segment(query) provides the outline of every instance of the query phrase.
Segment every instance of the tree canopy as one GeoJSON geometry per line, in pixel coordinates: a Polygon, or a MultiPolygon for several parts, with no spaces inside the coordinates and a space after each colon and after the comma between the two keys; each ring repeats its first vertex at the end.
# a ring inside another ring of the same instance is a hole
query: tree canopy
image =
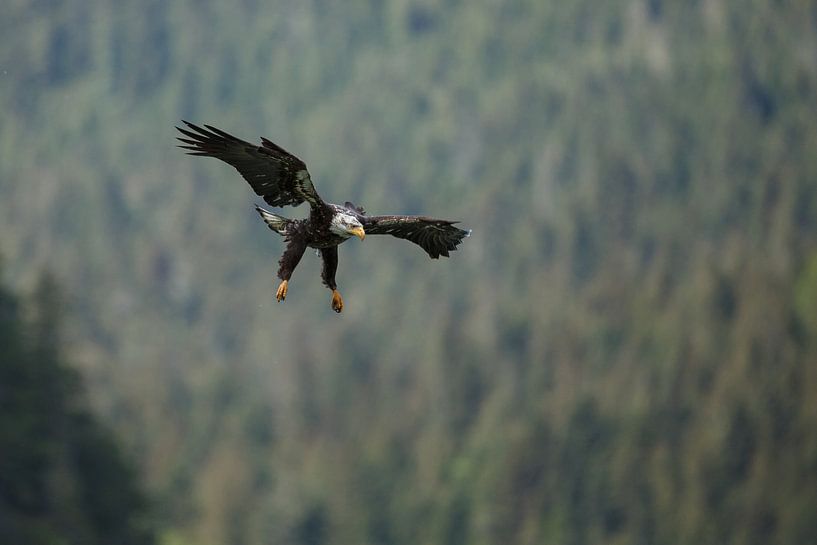
{"type": "Polygon", "coordinates": [[[114,435],[87,409],[77,373],[65,363],[60,335],[60,294],[52,278],[42,277],[32,300],[23,299],[0,286],[0,454],[0,535],[5,542],[23,545],[70,544],[98,544],[147,545],[153,542],[147,501],[133,467],[123,454],[114,435]]]}

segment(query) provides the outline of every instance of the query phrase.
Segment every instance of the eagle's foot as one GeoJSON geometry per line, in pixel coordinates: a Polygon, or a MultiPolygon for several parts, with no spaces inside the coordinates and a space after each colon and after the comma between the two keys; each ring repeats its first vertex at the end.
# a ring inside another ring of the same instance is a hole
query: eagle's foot
{"type": "Polygon", "coordinates": [[[283,280],[280,284],[277,290],[276,297],[278,302],[285,300],[287,294],[288,288],[288,280],[283,280]]]}
{"type": "Polygon", "coordinates": [[[337,290],[333,290],[332,299],[332,309],[337,313],[341,313],[343,308],[343,302],[342,298],[340,294],[337,290]]]}

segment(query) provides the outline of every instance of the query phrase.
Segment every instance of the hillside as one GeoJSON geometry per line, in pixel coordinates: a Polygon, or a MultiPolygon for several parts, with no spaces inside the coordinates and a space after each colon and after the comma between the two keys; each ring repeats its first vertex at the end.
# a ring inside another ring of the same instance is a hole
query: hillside
{"type": "Polygon", "coordinates": [[[52,269],[67,295],[69,349],[82,370],[97,413],[116,428],[159,505],[166,544],[350,543],[521,543],[806,543],[817,533],[817,254],[817,12],[805,2],[703,0],[684,4],[659,0],[464,2],[433,0],[346,3],[173,1],[73,2],[11,2],[0,23],[0,247],[13,286],[29,288],[42,269],[52,269]],[[347,306],[340,317],[331,312],[317,257],[308,253],[296,272],[285,304],[274,302],[275,272],[283,245],[258,219],[251,205],[259,200],[228,165],[183,155],[175,146],[173,126],[182,118],[217,126],[249,140],[264,135],[304,159],[323,198],[360,203],[373,213],[423,213],[459,220],[474,233],[449,260],[433,261],[407,242],[373,236],[341,246],[338,282],[347,306]]]}
{"type": "Polygon", "coordinates": [[[5,543],[40,545],[59,543],[146,545],[153,543],[153,524],[148,503],[131,463],[117,444],[117,437],[88,410],[80,378],[65,359],[61,335],[60,295],[51,278],[41,277],[33,297],[22,297],[0,286],[0,421],[0,536],[5,543]]]}

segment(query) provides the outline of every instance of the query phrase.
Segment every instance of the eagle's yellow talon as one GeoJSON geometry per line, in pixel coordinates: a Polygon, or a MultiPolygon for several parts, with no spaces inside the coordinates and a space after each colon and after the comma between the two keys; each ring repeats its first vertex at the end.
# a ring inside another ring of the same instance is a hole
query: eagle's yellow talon
{"type": "Polygon", "coordinates": [[[279,302],[283,301],[286,297],[288,289],[288,280],[283,280],[280,284],[277,290],[276,297],[277,301],[279,302]]]}
{"type": "Polygon", "coordinates": [[[337,290],[333,290],[332,301],[332,309],[338,313],[342,312],[343,306],[343,302],[342,298],[340,294],[337,290]]]}

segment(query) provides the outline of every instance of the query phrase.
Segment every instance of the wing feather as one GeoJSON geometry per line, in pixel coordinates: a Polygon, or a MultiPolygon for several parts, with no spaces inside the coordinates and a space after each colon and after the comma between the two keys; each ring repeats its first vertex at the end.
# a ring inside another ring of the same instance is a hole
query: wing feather
{"type": "Polygon", "coordinates": [[[423,248],[433,260],[441,256],[449,257],[449,252],[454,251],[464,238],[470,235],[471,230],[467,231],[454,226],[457,222],[418,216],[389,215],[391,216],[365,216],[361,218],[366,234],[386,234],[413,242],[423,248]]]}
{"type": "Polygon", "coordinates": [[[327,206],[317,193],[314,187],[305,162],[263,137],[260,147],[242,140],[218,128],[205,124],[203,128],[183,120],[187,128],[175,127],[184,137],[176,137],[183,145],[178,145],[190,155],[215,157],[233,166],[249,183],[253,190],[269,204],[277,207],[296,206],[306,201],[314,208],[323,208],[327,206]]]}

